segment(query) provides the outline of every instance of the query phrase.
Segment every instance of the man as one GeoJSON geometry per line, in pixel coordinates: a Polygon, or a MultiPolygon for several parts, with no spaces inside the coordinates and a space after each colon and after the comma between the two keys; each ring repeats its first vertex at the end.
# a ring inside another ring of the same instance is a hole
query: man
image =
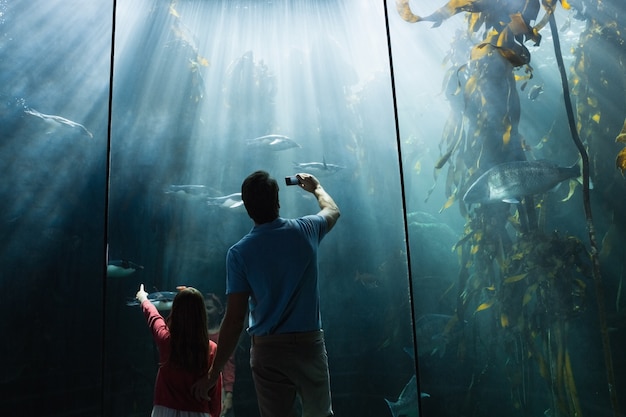
{"type": "Polygon", "coordinates": [[[315,196],[321,210],[316,214],[293,219],[284,219],[279,216],[278,184],[267,172],[257,171],[248,176],[242,184],[242,198],[247,211],[254,222],[254,228],[229,250],[227,256],[227,309],[221,328],[218,349],[207,379],[199,380],[194,387],[196,396],[205,397],[208,390],[218,379],[219,374],[235,347],[244,325],[246,314],[249,308],[248,332],[252,337],[250,361],[261,417],[290,417],[298,394],[302,403],[302,416],[307,417],[327,417],[333,415],[331,401],[328,365],[323,333],[321,329],[317,252],[320,241],[333,227],[340,215],[339,208],[313,175],[302,173],[296,175],[300,187],[315,196]]]}

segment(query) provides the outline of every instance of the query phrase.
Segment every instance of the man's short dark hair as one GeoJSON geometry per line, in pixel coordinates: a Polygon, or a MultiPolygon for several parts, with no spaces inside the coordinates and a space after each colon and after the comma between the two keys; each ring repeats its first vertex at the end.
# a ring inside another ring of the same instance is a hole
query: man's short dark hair
{"type": "Polygon", "coordinates": [[[278,193],[279,189],[277,181],[273,178],[265,171],[256,171],[248,176],[243,182],[241,189],[244,205],[250,217],[258,224],[271,222],[277,218],[279,214],[279,204],[278,193]]]}

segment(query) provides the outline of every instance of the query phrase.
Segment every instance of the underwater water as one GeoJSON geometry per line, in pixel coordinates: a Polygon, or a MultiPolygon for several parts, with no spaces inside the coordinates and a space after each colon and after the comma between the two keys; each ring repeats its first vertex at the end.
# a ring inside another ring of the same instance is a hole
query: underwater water
{"type": "MultiPolygon", "coordinates": [[[[134,297],[141,283],[164,309],[180,284],[225,296],[225,254],[252,226],[238,195],[243,178],[256,169],[268,170],[280,183],[281,216],[292,217],[318,212],[317,204],[301,190],[283,185],[283,177],[300,172],[314,173],[342,210],[341,220],[320,246],[320,288],[335,415],[349,416],[618,416],[626,393],[624,265],[624,146],[625,90],[624,7],[619,0],[599,3],[583,0],[555,4],[555,33],[551,30],[540,2],[486,1],[480,11],[462,0],[463,12],[436,0],[414,2],[371,0],[329,1],[180,0],[0,1],[0,289],[3,293],[0,352],[5,360],[0,377],[0,410],[14,416],[142,416],[150,413],[159,355],[134,297]],[[570,129],[572,122],[588,156],[592,189],[576,181],[583,161],[570,129]],[[559,56],[569,83],[564,88],[559,70],[559,56]]],[[[258,416],[249,363],[249,338],[244,334],[235,354],[234,416],[258,416]]]]}

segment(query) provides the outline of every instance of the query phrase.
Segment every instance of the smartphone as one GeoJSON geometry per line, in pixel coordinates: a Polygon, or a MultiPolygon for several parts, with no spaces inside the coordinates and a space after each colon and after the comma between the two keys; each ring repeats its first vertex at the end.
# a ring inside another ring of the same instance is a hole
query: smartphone
{"type": "Polygon", "coordinates": [[[299,181],[297,177],[295,176],[289,176],[285,177],[285,182],[287,186],[296,185],[300,184],[299,183],[299,181]]]}

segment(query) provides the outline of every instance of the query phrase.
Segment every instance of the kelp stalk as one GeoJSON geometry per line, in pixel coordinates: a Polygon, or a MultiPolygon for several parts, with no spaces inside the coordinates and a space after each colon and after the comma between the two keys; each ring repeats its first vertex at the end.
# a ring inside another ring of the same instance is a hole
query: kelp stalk
{"type": "Polygon", "coordinates": [[[583,201],[590,244],[590,253],[592,264],[592,273],[594,281],[599,314],[601,336],[607,375],[608,388],[614,416],[618,417],[619,413],[618,401],[616,392],[615,381],[611,349],[607,325],[604,291],[600,271],[599,255],[592,218],[589,188],[590,175],[589,158],[586,150],[578,134],[575,121],[565,68],[563,61],[554,13],[550,11],[549,23],[553,39],[555,53],[561,78],[565,106],[572,138],[580,154],[582,162],[583,186],[583,201]]]}

